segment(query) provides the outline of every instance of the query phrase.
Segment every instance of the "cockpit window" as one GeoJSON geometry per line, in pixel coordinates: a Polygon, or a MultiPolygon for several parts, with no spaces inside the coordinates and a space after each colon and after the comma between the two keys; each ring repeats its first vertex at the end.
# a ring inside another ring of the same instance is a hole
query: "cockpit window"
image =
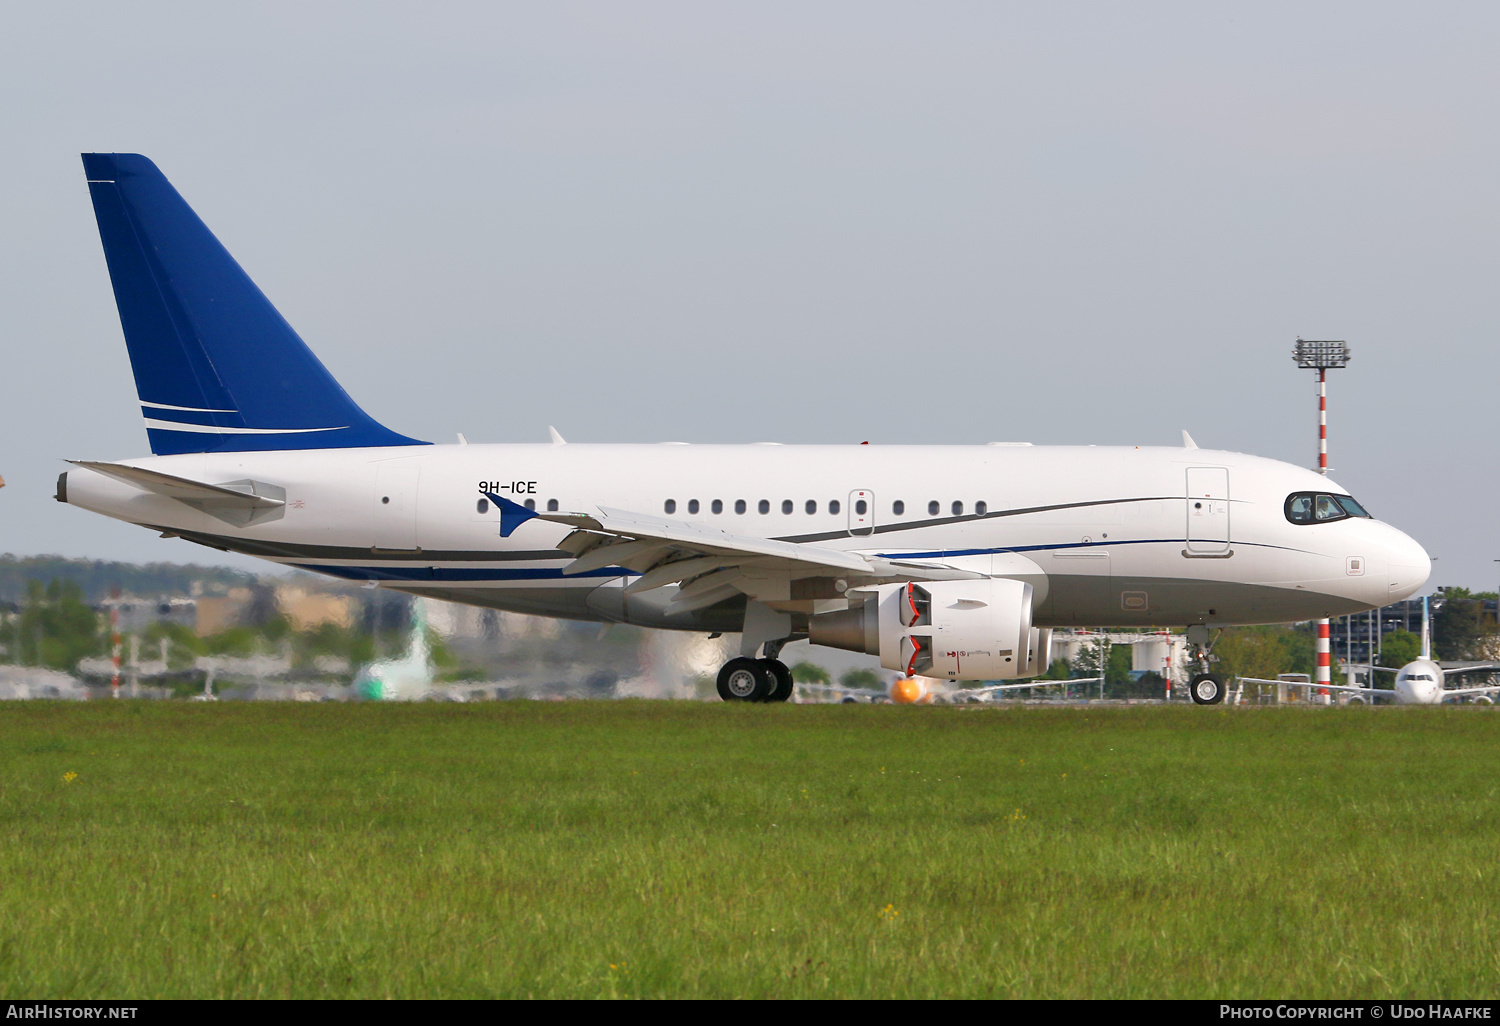
{"type": "Polygon", "coordinates": [[[1324,522],[1343,518],[1348,515],[1338,504],[1332,495],[1317,495],[1314,501],[1316,521],[1324,522]]]}
{"type": "Polygon", "coordinates": [[[1372,517],[1366,510],[1349,495],[1336,496],[1338,502],[1350,516],[1368,518],[1372,517]]]}
{"type": "Polygon", "coordinates": [[[1287,497],[1285,505],[1286,519],[1295,524],[1327,523],[1352,517],[1371,518],[1370,514],[1350,496],[1327,493],[1295,493],[1287,497]]]}

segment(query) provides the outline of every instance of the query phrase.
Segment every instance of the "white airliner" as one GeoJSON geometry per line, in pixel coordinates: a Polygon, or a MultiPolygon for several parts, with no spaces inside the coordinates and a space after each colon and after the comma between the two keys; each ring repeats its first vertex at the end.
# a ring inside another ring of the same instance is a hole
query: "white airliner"
{"type": "MultiPolygon", "coordinates": [[[[1207,641],[1207,628],[1333,617],[1391,603],[1419,590],[1431,566],[1421,545],[1370,515],[1331,481],[1301,467],[1236,453],[1178,447],[564,444],[432,445],[390,431],[354,403],[151,162],[138,154],[86,154],[84,163],[153,456],[111,463],[80,461],[58,480],[58,500],[196,543],[425,596],[536,614],[702,632],[741,632],[741,654],[718,673],[719,694],[727,700],[786,700],[794,686],[778,651],[794,638],[875,655],[890,669],[952,681],[1016,679],[1039,675],[1049,665],[1051,627],[1189,625],[1195,642],[1207,641]]],[[[1201,673],[1189,689],[1200,704],[1222,700],[1221,680],[1201,673]]]]}
{"type": "Polygon", "coordinates": [[[1500,664],[1479,664],[1454,668],[1442,668],[1431,656],[1431,637],[1428,601],[1424,596],[1421,656],[1397,669],[1362,664],[1349,667],[1355,670],[1395,673],[1393,688],[1389,690],[1351,685],[1313,685],[1352,694],[1352,701],[1360,702],[1381,698],[1391,699],[1395,704],[1410,705],[1416,704],[1435,705],[1452,698],[1474,696],[1480,701],[1493,704],[1493,695],[1500,691],[1500,685],[1488,685],[1465,688],[1446,688],[1446,678],[1450,675],[1500,671],[1500,664]]]}

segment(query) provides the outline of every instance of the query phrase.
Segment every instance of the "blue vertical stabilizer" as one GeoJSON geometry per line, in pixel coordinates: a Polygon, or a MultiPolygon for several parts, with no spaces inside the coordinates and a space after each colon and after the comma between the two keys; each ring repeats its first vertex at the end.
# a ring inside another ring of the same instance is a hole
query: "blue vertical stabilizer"
{"type": "Polygon", "coordinates": [[[194,452],[355,447],[426,444],[384,428],[359,408],[150,160],[135,154],[83,154],[83,161],[152,449],[158,455],[194,452]]]}

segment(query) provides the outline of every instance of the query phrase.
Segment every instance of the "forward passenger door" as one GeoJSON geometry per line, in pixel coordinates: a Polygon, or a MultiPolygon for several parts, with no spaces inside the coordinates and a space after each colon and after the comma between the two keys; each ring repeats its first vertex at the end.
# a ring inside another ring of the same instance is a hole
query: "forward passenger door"
{"type": "Polygon", "coordinates": [[[1195,467],[1186,469],[1186,544],[1185,555],[1211,557],[1229,555],[1231,546],[1230,498],[1228,469],[1223,467],[1195,467]]]}

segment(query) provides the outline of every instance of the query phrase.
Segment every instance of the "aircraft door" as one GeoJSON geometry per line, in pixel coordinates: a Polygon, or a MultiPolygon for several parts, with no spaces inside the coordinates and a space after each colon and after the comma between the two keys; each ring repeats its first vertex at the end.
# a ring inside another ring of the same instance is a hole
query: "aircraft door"
{"type": "Polygon", "coordinates": [[[1196,467],[1186,469],[1186,554],[1190,556],[1223,556],[1229,554],[1231,542],[1230,519],[1230,500],[1228,470],[1222,467],[1196,467]]]}
{"type": "Polygon", "coordinates": [[[867,490],[855,490],[850,493],[848,499],[848,530],[851,535],[858,536],[872,535],[874,531],[874,500],[873,493],[867,490]]]}
{"type": "Polygon", "coordinates": [[[379,464],[376,469],[376,484],[373,498],[374,506],[374,549],[413,551],[418,550],[417,537],[417,497],[420,468],[413,466],[379,464]]]}

